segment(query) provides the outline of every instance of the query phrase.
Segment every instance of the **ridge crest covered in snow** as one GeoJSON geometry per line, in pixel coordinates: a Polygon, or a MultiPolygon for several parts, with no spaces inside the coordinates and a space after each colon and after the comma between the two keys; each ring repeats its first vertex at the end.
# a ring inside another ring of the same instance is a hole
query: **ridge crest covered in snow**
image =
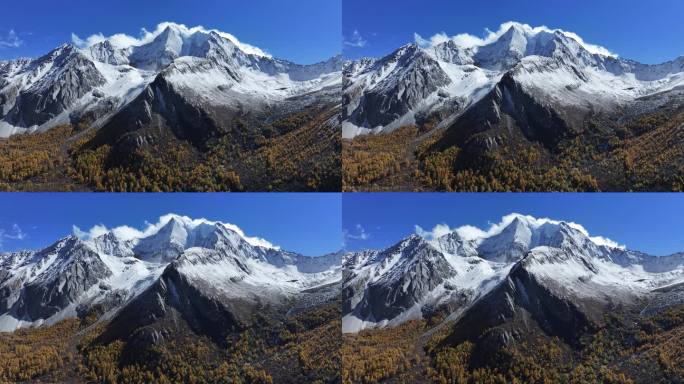
{"type": "Polygon", "coordinates": [[[661,93],[684,87],[684,56],[661,64],[650,65],[619,57],[605,48],[588,43],[575,33],[546,27],[535,27],[516,22],[508,22],[501,25],[498,31],[489,33],[483,38],[463,34],[450,37],[442,33],[426,39],[416,34],[416,42],[399,48],[385,57],[377,59],[362,59],[346,63],[343,75],[343,138],[351,138],[362,134],[388,132],[400,127],[424,121],[429,115],[443,115],[439,127],[446,127],[488,94],[508,76],[531,93],[544,95],[545,103],[589,111],[612,111],[642,97],[661,93]]]}
{"type": "Polygon", "coordinates": [[[153,32],[143,31],[140,38],[119,34],[106,37],[100,34],[83,39],[73,34],[73,44],[65,44],[41,57],[31,60],[21,59],[0,63],[0,137],[7,137],[14,134],[47,130],[59,124],[76,123],[84,119],[91,121],[95,127],[103,126],[156,80],[162,78],[189,99],[199,99],[214,105],[225,106],[245,105],[256,108],[339,86],[341,82],[342,59],[334,57],[320,63],[303,65],[272,57],[261,49],[241,42],[231,34],[216,30],[166,22],[158,25],[153,32]]]}
{"type": "Polygon", "coordinates": [[[68,317],[80,316],[95,306],[106,309],[101,318],[108,319],[157,282],[164,274],[173,273],[200,287],[211,287],[212,291],[228,300],[234,299],[257,303],[268,301],[276,304],[281,300],[302,295],[308,290],[333,284],[339,281],[341,276],[341,253],[312,257],[282,250],[261,238],[248,236],[238,227],[232,224],[168,214],[141,230],[125,226],[108,229],[100,224],[87,232],[74,229],[77,234],[68,236],[41,250],[0,254],[0,331],[10,331],[23,327],[50,324],[68,317]]]}
{"type": "Polygon", "coordinates": [[[409,319],[422,318],[425,311],[429,312],[439,308],[448,308],[449,320],[456,320],[478,301],[510,279],[522,269],[552,290],[562,291],[562,297],[608,303],[633,302],[637,298],[647,296],[661,288],[684,282],[684,257],[682,253],[665,256],[652,256],[628,249],[607,238],[591,236],[585,228],[576,223],[511,213],[487,230],[467,226],[451,229],[444,225],[436,226],[433,232],[415,228],[420,235],[413,235],[384,250],[351,252],[344,255],[343,302],[343,332],[355,332],[367,328],[397,325],[409,319]]]}

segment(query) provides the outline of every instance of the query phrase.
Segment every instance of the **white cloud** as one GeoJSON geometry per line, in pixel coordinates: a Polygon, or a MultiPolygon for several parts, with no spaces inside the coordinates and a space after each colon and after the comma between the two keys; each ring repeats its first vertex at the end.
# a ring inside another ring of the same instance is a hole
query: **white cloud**
{"type": "Polygon", "coordinates": [[[146,222],[146,226],[142,230],[127,226],[120,226],[109,229],[104,224],[97,224],[85,232],[73,224],[72,228],[73,234],[83,240],[90,240],[111,231],[119,238],[125,240],[129,240],[146,237],[155,233],[172,219],[175,218],[191,227],[195,227],[202,224],[214,225],[219,223],[236,233],[251,245],[275,249],[280,249],[280,247],[260,237],[247,236],[243,230],[236,225],[231,223],[211,221],[206,219],[192,219],[188,217],[175,214],[167,214],[160,217],[156,223],[152,223],[146,222]]]}
{"type": "Polygon", "coordinates": [[[9,230],[5,229],[0,229],[0,248],[1,248],[5,240],[18,240],[20,241],[26,239],[28,236],[20,227],[16,222],[9,230]]]}
{"type": "Polygon", "coordinates": [[[150,42],[168,27],[177,28],[185,35],[189,35],[198,32],[207,33],[214,32],[227,39],[237,46],[246,53],[260,56],[271,57],[267,52],[255,46],[239,41],[234,35],[214,29],[207,29],[202,26],[188,27],[183,24],[179,24],[171,22],[162,22],[157,25],[155,29],[151,32],[142,27],[139,37],[136,37],[124,34],[116,34],[109,36],[105,36],[101,33],[91,35],[83,39],[74,33],[71,34],[72,43],[76,46],[81,48],[85,48],[101,42],[108,39],[112,45],[117,48],[124,48],[142,45],[150,42]]]}
{"type": "Polygon", "coordinates": [[[0,36],[0,48],[16,48],[20,46],[24,43],[19,37],[15,30],[11,29],[6,36],[0,36]]]}
{"type": "Polygon", "coordinates": [[[453,231],[447,224],[441,223],[443,224],[438,224],[434,226],[432,230],[429,231],[424,229],[418,225],[414,225],[415,233],[427,240],[433,240],[445,235],[453,231]]]}
{"type": "Polygon", "coordinates": [[[589,238],[594,244],[617,248],[624,248],[626,247],[610,239],[600,236],[591,236],[587,230],[582,225],[572,222],[554,220],[549,218],[536,218],[528,215],[524,215],[517,213],[512,213],[502,217],[498,223],[490,223],[488,229],[484,230],[470,225],[466,225],[455,228],[451,228],[446,224],[439,224],[429,231],[425,230],[419,226],[415,224],[415,233],[427,240],[433,240],[454,231],[465,240],[475,240],[491,236],[499,233],[511,223],[514,219],[519,218],[529,223],[533,226],[537,227],[547,223],[558,225],[562,222],[577,230],[589,238]]]}
{"type": "Polygon", "coordinates": [[[371,237],[370,233],[366,232],[365,228],[360,224],[356,224],[354,228],[354,232],[350,231],[346,229],[343,230],[343,247],[346,246],[346,242],[348,239],[357,240],[367,240],[371,237]]]}
{"type": "Polygon", "coordinates": [[[430,47],[451,40],[463,47],[468,48],[485,45],[495,41],[509,30],[513,26],[520,28],[528,34],[535,35],[542,32],[546,32],[550,33],[559,32],[575,40],[591,53],[609,56],[618,56],[602,46],[587,43],[581,37],[574,33],[558,29],[552,29],[545,26],[533,27],[527,24],[511,21],[500,24],[498,31],[493,31],[486,29],[483,37],[480,37],[466,33],[453,36],[449,36],[443,32],[438,33],[427,39],[414,32],[414,40],[419,46],[426,47],[430,47]]]}
{"type": "Polygon", "coordinates": [[[344,45],[352,47],[361,48],[366,46],[368,42],[367,40],[363,38],[363,37],[358,30],[354,30],[352,33],[351,37],[347,39],[344,39],[344,45]]]}

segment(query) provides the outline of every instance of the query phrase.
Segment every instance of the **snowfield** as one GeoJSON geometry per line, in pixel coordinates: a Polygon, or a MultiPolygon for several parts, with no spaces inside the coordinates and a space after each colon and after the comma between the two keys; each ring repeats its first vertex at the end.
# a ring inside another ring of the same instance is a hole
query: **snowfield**
{"type": "Polygon", "coordinates": [[[343,122],[343,137],[348,139],[363,134],[389,132],[401,126],[417,123],[417,116],[426,116],[435,111],[444,110],[454,115],[445,120],[451,121],[489,93],[505,75],[510,75],[529,90],[554,104],[565,106],[578,106],[594,110],[611,109],[640,97],[684,87],[684,57],[661,64],[649,65],[617,57],[606,50],[586,43],[574,33],[540,27],[536,29],[522,23],[510,22],[504,24],[499,31],[480,41],[466,45],[456,38],[434,44],[409,44],[380,59],[363,59],[346,64],[344,72],[345,115],[343,122]],[[454,102],[461,107],[453,108],[454,102]]]}
{"type": "Polygon", "coordinates": [[[513,269],[523,268],[552,290],[558,291],[561,296],[612,303],[629,302],[659,289],[684,282],[684,254],[657,257],[629,250],[607,239],[590,235],[578,224],[513,214],[508,216],[488,231],[466,231],[456,230],[435,239],[426,239],[414,235],[385,250],[348,253],[344,259],[343,300],[346,310],[343,314],[343,332],[354,333],[364,329],[397,325],[408,320],[422,318],[423,311],[445,306],[452,308],[447,320],[456,320],[476,302],[508,279],[513,269]]]}
{"type": "Polygon", "coordinates": [[[147,86],[160,77],[193,96],[197,100],[218,105],[241,105],[277,103],[287,98],[341,85],[341,59],[337,57],[313,65],[301,65],[270,57],[257,48],[239,42],[231,34],[200,28],[188,28],[180,24],[164,23],[144,39],[123,44],[117,35],[92,41],[79,47],[64,45],[35,60],[25,59],[0,62],[0,138],[19,133],[44,131],[60,124],[78,121],[80,117],[90,114],[95,115],[94,126],[101,126],[143,91],[147,86]]]}
{"type": "Polygon", "coordinates": [[[0,254],[0,331],[12,331],[18,328],[53,323],[66,318],[73,317],[99,303],[105,310],[102,320],[110,318],[129,302],[159,280],[165,271],[172,269],[202,287],[209,287],[222,297],[274,302],[301,294],[303,291],[335,283],[341,279],[341,254],[332,254],[313,258],[275,248],[262,239],[248,237],[232,225],[175,215],[166,215],[161,218],[159,224],[143,232],[115,229],[91,238],[86,235],[65,237],[44,250],[0,254]]]}

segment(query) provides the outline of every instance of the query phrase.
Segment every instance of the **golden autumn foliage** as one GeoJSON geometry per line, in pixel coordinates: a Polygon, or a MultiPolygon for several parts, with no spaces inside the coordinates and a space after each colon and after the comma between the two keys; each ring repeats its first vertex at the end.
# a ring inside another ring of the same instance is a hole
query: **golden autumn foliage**
{"type": "Polygon", "coordinates": [[[178,332],[160,344],[132,348],[126,341],[118,340],[106,343],[99,342],[99,337],[107,327],[107,323],[93,323],[96,317],[90,316],[83,320],[71,319],[49,326],[19,330],[12,333],[0,333],[0,382],[66,382],[131,383],[197,383],[263,384],[308,382],[321,384],[339,382],[341,329],[339,301],[307,310],[274,323],[257,320],[252,327],[227,337],[225,345],[190,332],[178,332]]]}
{"type": "Polygon", "coordinates": [[[67,125],[59,126],[42,133],[16,135],[0,141],[0,190],[45,190],[56,191],[73,190],[120,191],[124,192],[143,191],[195,191],[199,192],[222,191],[263,190],[339,191],[341,187],[340,139],[336,122],[336,109],[295,113],[261,126],[249,127],[236,121],[237,129],[210,139],[202,148],[168,134],[151,143],[126,150],[115,148],[116,140],[106,141],[95,146],[89,145],[98,133],[80,124],[77,128],[67,125]]]}
{"type": "Polygon", "coordinates": [[[671,114],[658,112],[641,116],[625,123],[589,121],[583,131],[565,138],[552,148],[544,147],[541,143],[514,136],[490,137],[485,133],[477,133],[467,142],[495,142],[490,147],[472,150],[447,141],[447,131],[431,130],[434,121],[419,127],[407,126],[388,133],[360,136],[350,140],[344,140],[343,151],[344,189],[352,191],[358,190],[369,191],[392,190],[398,191],[425,190],[477,192],[498,191],[668,191],[684,191],[684,114],[675,112],[671,114]]]}
{"type": "Polygon", "coordinates": [[[64,321],[52,326],[33,329],[23,329],[10,333],[0,333],[0,382],[25,382],[34,381],[40,378],[44,378],[48,381],[59,381],[69,376],[69,372],[77,358],[75,351],[70,348],[72,338],[78,330],[80,321],[73,319],[64,321]]]}
{"type": "Polygon", "coordinates": [[[46,132],[30,134],[19,134],[6,139],[0,139],[0,190],[6,191],[17,190],[71,190],[78,187],[64,174],[69,162],[67,151],[67,139],[75,133],[70,125],[61,125],[46,132]]]}
{"type": "Polygon", "coordinates": [[[481,344],[480,337],[473,335],[473,340],[454,345],[448,343],[450,327],[432,328],[431,322],[411,321],[396,327],[363,331],[354,335],[345,335],[342,349],[343,369],[343,383],[421,383],[506,384],[513,383],[546,384],[555,383],[584,384],[597,383],[622,384],[660,382],[675,383],[684,381],[684,306],[676,306],[650,316],[613,313],[606,315],[605,325],[595,332],[582,337],[577,344],[570,345],[558,338],[536,331],[520,334],[518,340],[495,347],[490,343],[481,344]]]}
{"type": "Polygon", "coordinates": [[[404,172],[415,167],[413,156],[411,152],[412,141],[416,138],[419,129],[414,126],[406,126],[385,134],[375,134],[360,136],[351,140],[344,140],[342,147],[343,190],[352,191],[359,189],[371,189],[376,182],[383,181],[381,189],[405,188],[404,184],[411,184],[404,172]]]}
{"type": "Polygon", "coordinates": [[[341,351],[342,359],[342,384],[361,383],[366,384],[382,382],[387,379],[400,377],[412,374],[422,364],[423,356],[419,339],[421,333],[425,331],[425,322],[413,320],[396,327],[374,330],[365,330],[357,334],[348,334],[343,336],[343,342],[341,351]]]}

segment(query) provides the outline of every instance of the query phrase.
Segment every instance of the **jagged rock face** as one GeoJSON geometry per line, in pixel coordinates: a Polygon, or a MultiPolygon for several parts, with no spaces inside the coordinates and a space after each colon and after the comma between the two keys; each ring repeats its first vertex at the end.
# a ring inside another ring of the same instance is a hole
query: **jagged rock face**
{"type": "Polygon", "coordinates": [[[356,332],[364,328],[397,325],[407,320],[427,316],[445,309],[449,314],[446,321],[467,324],[457,327],[467,334],[477,325],[483,329],[509,324],[525,323],[526,319],[536,322],[544,332],[570,339],[582,330],[599,325],[609,308],[631,308],[644,302],[652,302],[654,310],[662,310],[662,303],[679,303],[681,290],[664,287],[679,287],[684,279],[684,256],[679,254],[663,257],[654,257],[594,240],[574,224],[514,215],[512,219],[491,232],[464,239],[455,231],[429,242],[413,236],[386,250],[358,252],[345,255],[343,287],[343,332],[356,332]]]}
{"type": "Polygon", "coordinates": [[[487,137],[478,137],[473,140],[487,140],[477,145],[490,147],[500,145],[500,134],[511,135],[513,130],[519,130],[527,140],[538,141],[549,147],[569,132],[577,131],[589,117],[629,113],[624,108],[643,97],[684,87],[684,58],[657,65],[647,65],[601,53],[594,53],[570,35],[560,31],[531,31],[516,23],[496,39],[473,47],[460,46],[453,40],[425,48],[409,46],[378,60],[362,60],[348,64],[345,71],[343,105],[347,113],[343,117],[343,136],[348,139],[360,134],[386,132],[408,124],[422,124],[430,115],[440,118],[439,129],[452,126],[454,131],[474,133],[492,131],[487,137]],[[418,62],[427,70],[420,75],[410,69],[418,62]],[[410,55],[403,55],[399,61],[396,54],[412,51],[410,55]],[[399,97],[407,89],[409,97],[399,97]]]}
{"type": "Polygon", "coordinates": [[[0,254],[0,331],[11,331],[26,326],[48,324],[70,317],[96,314],[102,319],[110,319],[121,311],[131,315],[121,314],[126,319],[133,319],[141,312],[146,315],[126,326],[130,329],[144,328],[146,323],[167,315],[168,308],[183,316],[193,332],[201,327],[207,335],[226,324],[244,325],[256,310],[268,307],[284,313],[293,302],[304,308],[329,299],[338,291],[341,272],[341,254],[337,253],[317,258],[252,244],[235,231],[222,223],[201,220],[197,221],[181,216],[171,215],[150,232],[139,235],[119,234],[114,230],[93,239],[85,240],[68,237],[41,251],[0,254]]]}
{"type": "Polygon", "coordinates": [[[440,142],[440,146],[447,147],[455,144],[463,146],[466,152],[472,156],[477,156],[485,152],[521,139],[539,142],[548,148],[554,148],[560,141],[574,136],[581,128],[582,114],[579,110],[575,116],[570,114],[574,111],[566,110],[563,116],[554,109],[527,93],[523,86],[517,83],[513,77],[507,75],[495,87],[490,93],[470,108],[448,128],[446,133],[440,142]]]}
{"type": "Polygon", "coordinates": [[[25,254],[20,264],[2,271],[3,278],[0,282],[2,299],[0,309],[0,313],[10,313],[14,317],[21,320],[42,319],[48,318],[74,303],[85,293],[103,279],[111,276],[112,272],[97,254],[78,239],[72,237],[59,242],[48,248],[38,253],[25,254]],[[14,268],[16,274],[12,273],[14,268]]]}
{"type": "Polygon", "coordinates": [[[38,81],[32,82],[28,88],[16,89],[11,85],[6,89],[0,90],[6,100],[14,99],[12,107],[0,116],[7,122],[14,125],[29,127],[41,125],[68,109],[74,102],[87,94],[96,87],[103,85],[106,81],[92,62],[72,46],[64,46],[33,62],[23,70],[28,72],[28,78],[41,76],[38,81]],[[14,97],[8,95],[9,92],[15,93],[14,97]]]}
{"type": "Polygon", "coordinates": [[[524,324],[535,324],[548,334],[559,337],[573,344],[577,342],[581,334],[598,326],[600,308],[596,307],[596,303],[589,301],[579,302],[555,293],[525,269],[523,264],[518,264],[511,271],[508,277],[495,289],[473,305],[468,310],[453,326],[447,343],[459,343],[466,340],[476,340],[492,328],[501,327],[499,331],[494,333],[502,345],[512,342],[520,335],[528,332],[524,324]]]}
{"type": "Polygon", "coordinates": [[[95,146],[114,142],[120,154],[117,158],[126,159],[128,154],[134,153],[136,149],[164,140],[157,132],[166,132],[180,139],[187,140],[200,147],[210,138],[219,135],[231,126],[229,122],[233,114],[226,110],[225,114],[207,111],[202,105],[191,103],[172,86],[163,75],[159,75],[138,97],[125,107],[100,129],[91,143],[95,146]],[[221,116],[226,120],[217,120],[221,116]]]}
{"type": "Polygon", "coordinates": [[[437,59],[446,62],[459,65],[474,64],[473,51],[471,48],[465,48],[461,47],[452,40],[449,40],[445,42],[437,45],[433,49],[434,54],[437,59]]]}
{"type": "Polygon", "coordinates": [[[105,40],[92,46],[87,49],[87,53],[96,61],[113,65],[125,65],[130,63],[128,56],[130,55],[129,49],[118,49],[113,46],[109,40],[105,40]]]}
{"type": "MultiPolygon", "coordinates": [[[[223,302],[204,291],[190,281],[173,266],[168,266],[157,282],[123,308],[108,326],[106,330],[101,337],[102,341],[106,343],[116,339],[133,340],[141,345],[161,343],[174,330],[163,327],[154,327],[159,323],[174,316],[179,315],[195,333],[208,336],[223,343],[227,334],[244,329],[248,323],[252,308],[246,303],[242,305],[239,300],[234,300],[228,303],[223,302]]],[[[175,322],[171,321],[172,326],[175,322]]]]}
{"type": "MultiPolygon", "coordinates": [[[[193,31],[177,25],[170,25],[150,41],[137,45],[120,47],[107,40],[82,49],[66,45],[41,58],[31,61],[0,62],[0,136],[5,137],[19,132],[49,129],[56,124],[74,122],[85,119],[99,128],[111,120],[133,124],[133,128],[126,126],[125,131],[135,129],[150,119],[152,100],[157,92],[155,103],[164,111],[159,111],[162,118],[170,120],[169,127],[176,134],[181,131],[194,132],[198,126],[208,130],[206,119],[225,129],[231,125],[226,123],[237,113],[244,115],[262,112],[266,106],[275,110],[285,99],[309,94],[340,85],[342,64],[340,56],[312,65],[299,65],[288,61],[244,52],[233,40],[215,31],[193,31]],[[203,124],[192,124],[197,117],[205,120],[203,124]],[[133,108],[125,108],[129,103],[138,103],[133,108]],[[189,126],[179,128],[183,123],[189,126]]],[[[143,136],[131,140],[146,140],[143,136]]],[[[198,134],[206,136],[206,131],[198,134]]]]}
{"type": "MultiPolygon", "coordinates": [[[[0,89],[2,89],[9,84],[9,79],[17,73],[21,71],[25,68],[31,63],[30,59],[23,58],[19,59],[6,61],[0,61],[0,89]]],[[[3,116],[10,107],[11,109],[11,105],[6,105],[7,103],[8,95],[3,91],[0,95],[0,105],[3,105],[3,109],[0,112],[3,116]]]]}
{"type": "Polygon", "coordinates": [[[95,251],[121,258],[134,256],[133,245],[127,241],[123,241],[111,232],[108,232],[92,240],[93,247],[95,251]]]}
{"type": "MultiPolygon", "coordinates": [[[[344,313],[352,313],[359,318],[379,322],[392,319],[416,305],[430,292],[456,273],[441,253],[419,237],[413,236],[380,253],[365,255],[371,256],[355,267],[347,263],[343,291],[344,313]],[[353,268],[360,270],[354,272],[353,268]]],[[[352,258],[357,257],[364,258],[362,254],[347,256],[352,258]]]]}
{"type": "Polygon", "coordinates": [[[404,115],[440,87],[449,84],[450,80],[435,60],[414,45],[401,48],[390,56],[373,64],[373,68],[401,68],[401,71],[394,70],[386,77],[374,84],[372,88],[363,93],[354,108],[345,119],[357,125],[374,127],[388,124],[404,115]]]}

